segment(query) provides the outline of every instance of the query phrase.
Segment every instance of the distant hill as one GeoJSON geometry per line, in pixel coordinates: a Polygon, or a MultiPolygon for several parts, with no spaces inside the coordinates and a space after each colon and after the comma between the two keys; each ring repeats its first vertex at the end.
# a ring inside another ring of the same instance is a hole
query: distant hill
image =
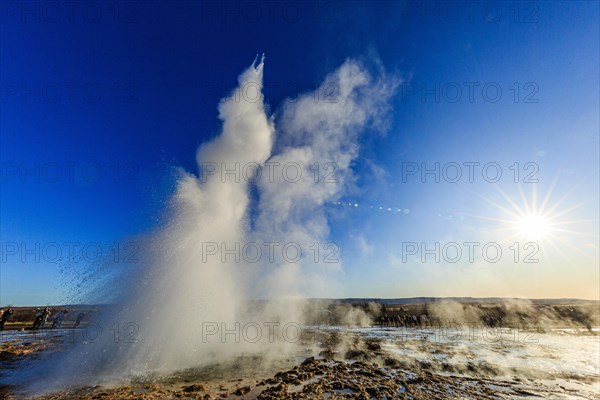
{"type": "MultiPolygon", "coordinates": [[[[333,298],[311,298],[305,300],[317,302],[339,302],[351,304],[362,304],[370,302],[389,305],[429,304],[444,301],[452,301],[460,303],[497,304],[509,300],[523,300],[530,301],[534,304],[559,305],[559,304],[600,305],[600,300],[592,300],[568,298],[534,299],[495,297],[484,298],[466,297],[414,297],[410,298],[394,298],[390,299],[378,298],[343,298],[339,299],[333,298]]],[[[58,305],[48,305],[53,309],[87,309],[109,308],[115,305],[103,303],[105,304],[80,304],[58,305]]],[[[34,310],[38,308],[43,308],[45,305],[39,306],[11,306],[16,311],[34,310]]],[[[264,299],[254,299],[249,302],[263,303],[267,301],[264,299]]],[[[5,305],[0,308],[5,308],[5,305]]]]}
{"type": "Polygon", "coordinates": [[[355,304],[359,303],[372,302],[388,305],[421,304],[426,304],[444,301],[452,301],[460,303],[496,304],[509,300],[525,300],[530,301],[534,304],[600,304],[600,301],[596,300],[591,300],[568,298],[546,299],[534,299],[512,298],[495,297],[485,298],[463,297],[414,297],[412,298],[396,298],[390,299],[368,298],[351,298],[341,299],[337,300],[347,303],[355,304]]]}

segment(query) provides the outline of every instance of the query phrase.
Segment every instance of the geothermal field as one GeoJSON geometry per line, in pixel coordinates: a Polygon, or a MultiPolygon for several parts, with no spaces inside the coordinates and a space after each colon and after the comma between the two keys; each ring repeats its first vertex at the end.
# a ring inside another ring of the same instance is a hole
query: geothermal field
{"type": "Polygon", "coordinates": [[[0,2],[0,399],[147,399],[413,399],[600,399],[600,1],[430,1],[72,0],[66,1],[4,0],[0,2]]]}
{"type": "MultiPolygon", "coordinates": [[[[83,376],[76,372],[65,377],[64,386],[35,387],[41,399],[176,399],[180,398],[225,399],[297,399],[392,398],[423,399],[456,398],[488,399],[509,398],[598,399],[598,348],[600,341],[598,327],[599,316],[596,302],[584,302],[509,300],[497,303],[475,299],[439,300],[422,304],[407,304],[405,299],[382,302],[372,301],[313,301],[302,305],[307,319],[303,325],[288,322],[287,327],[275,318],[262,326],[251,321],[238,327],[218,327],[211,324],[193,333],[204,338],[203,343],[208,346],[230,342],[232,346],[243,346],[244,350],[229,356],[210,359],[197,366],[160,373],[139,373],[134,376],[112,374],[83,376]],[[420,316],[417,323],[404,321],[414,315],[420,316]],[[267,350],[272,345],[277,351],[267,350]]],[[[72,348],[94,349],[105,334],[122,348],[139,346],[136,332],[130,330],[118,337],[116,331],[104,332],[90,320],[75,328],[68,322],[60,329],[44,329],[33,332],[26,329],[31,322],[23,319],[2,334],[0,344],[3,385],[0,389],[4,398],[28,398],[28,386],[39,380],[35,368],[39,365],[60,377],[66,364],[56,364],[55,356],[72,348]]],[[[83,373],[90,352],[83,350],[78,359],[72,359],[83,373]]],[[[19,315],[32,315],[32,309],[21,309],[19,315]]],[[[97,308],[86,312],[101,313],[97,308]]],[[[44,385],[52,383],[44,377],[44,385]]]]}

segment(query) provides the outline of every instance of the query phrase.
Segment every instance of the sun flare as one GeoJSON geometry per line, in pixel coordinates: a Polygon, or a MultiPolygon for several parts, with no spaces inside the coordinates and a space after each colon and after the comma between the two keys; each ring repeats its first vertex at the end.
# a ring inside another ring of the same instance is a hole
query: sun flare
{"type": "Polygon", "coordinates": [[[527,196],[519,185],[517,195],[510,196],[499,187],[495,187],[504,201],[500,201],[481,196],[484,200],[496,209],[497,216],[478,216],[481,218],[493,222],[491,231],[500,242],[513,244],[518,243],[524,245],[532,242],[541,247],[540,251],[552,249],[568,260],[566,249],[578,250],[577,242],[582,240],[581,236],[585,234],[580,225],[588,221],[570,217],[571,212],[580,207],[582,203],[567,205],[568,192],[556,199],[552,200],[554,183],[540,200],[536,188],[532,188],[531,193],[527,196]]]}
{"type": "Polygon", "coordinates": [[[520,217],[516,222],[516,229],[519,235],[528,240],[541,240],[547,237],[551,231],[551,225],[549,221],[545,216],[537,214],[528,214],[520,217]]]}

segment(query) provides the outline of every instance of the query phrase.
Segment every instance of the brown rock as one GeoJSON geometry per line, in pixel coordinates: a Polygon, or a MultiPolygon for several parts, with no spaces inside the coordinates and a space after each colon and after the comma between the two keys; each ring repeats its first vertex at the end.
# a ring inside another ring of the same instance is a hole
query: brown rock
{"type": "Polygon", "coordinates": [[[237,389],[234,393],[235,395],[240,396],[244,395],[251,391],[251,390],[250,386],[245,386],[237,389]]]}
{"type": "Polygon", "coordinates": [[[183,388],[182,391],[188,393],[204,391],[206,390],[204,386],[202,385],[196,384],[194,384],[183,388]]]}

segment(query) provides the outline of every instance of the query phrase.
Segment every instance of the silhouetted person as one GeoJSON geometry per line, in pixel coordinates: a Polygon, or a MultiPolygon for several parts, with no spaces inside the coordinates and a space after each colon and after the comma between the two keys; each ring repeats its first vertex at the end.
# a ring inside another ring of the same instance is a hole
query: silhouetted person
{"type": "Polygon", "coordinates": [[[42,313],[42,319],[40,324],[40,328],[43,328],[48,319],[51,314],[50,308],[49,307],[45,307],[44,311],[42,313]]]}
{"type": "Polygon", "coordinates": [[[37,310],[34,321],[32,326],[32,330],[35,330],[39,328],[41,321],[43,309],[37,309],[37,310]]]}
{"type": "Polygon", "coordinates": [[[46,307],[42,310],[38,311],[32,327],[33,331],[39,329],[43,327],[47,319],[50,315],[51,314],[49,308],[50,307],[46,307]]]}
{"type": "Polygon", "coordinates": [[[68,310],[61,310],[54,316],[53,320],[52,329],[58,329],[61,327],[63,319],[68,312],[68,310]]]}
{"type": "Polygon", "coordinates": [[[2,310],[0,316],[0,331],[3,331],[5,323],[11,318],[14,312],[15,311],[11,308],[8,308],[6,311],[2,310]]]}
{"type": "Polygon", "coordinates": [[[85,315],[85,312],[80,312],[77,317],[74,326],[74,328],[78,328],[85,315]]]}

